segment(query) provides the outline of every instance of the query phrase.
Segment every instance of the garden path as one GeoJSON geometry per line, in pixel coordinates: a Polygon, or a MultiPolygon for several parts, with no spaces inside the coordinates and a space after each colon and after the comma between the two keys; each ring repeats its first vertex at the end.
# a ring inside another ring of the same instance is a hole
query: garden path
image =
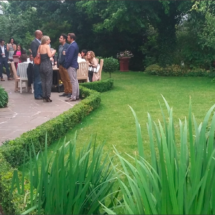
{"type": "Polygon", "coordinates": [[[47,121],[57,116],[71,108],[79,102],[72,102],[66,103],[64,97],[59,97],[60,93],[52,93],[51,96],[53,102],[49,103],[45,103],[41,100],[35,100],[32,93],[26,93],[24,89],[22,94],[18,92],[14,93],[14,85],[15,87],[14,81],[8,81],[4,76],[5,82],[0,82],[0,85],[7,91],[9,96],[9,100],[8,107],[4,108],[0,108],[0,146],[5,141],[14,139],[18,137],[23,133],[33,129],[47,121]]]}

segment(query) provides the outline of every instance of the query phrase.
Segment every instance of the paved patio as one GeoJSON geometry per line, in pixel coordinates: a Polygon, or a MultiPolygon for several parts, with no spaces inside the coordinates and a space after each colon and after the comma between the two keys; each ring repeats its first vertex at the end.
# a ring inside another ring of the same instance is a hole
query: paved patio
{"type": "Polygon", "coordinates": [[[14,93],[14,88],[15,84],[13,80],[8,82],[4,76],[5,82],[0,81],[0,85],[7,91],[9,96],[9,100],[8,107],[4,108],[0,108],[0,145],[5,141],[14,139],[18,137],[25,132],[33,129],[47,121],[59,115],[65,111],[73,107],[73,106],[79,102],[74,102],[66,103],[64,97],[59,97],[60,93],[52,93],[51,97],[53,101],[50,103],[43,102],[42,100],[35,100],[33,93],[26,93],[24,89],[22,94],[18,92],[14,93]]]}

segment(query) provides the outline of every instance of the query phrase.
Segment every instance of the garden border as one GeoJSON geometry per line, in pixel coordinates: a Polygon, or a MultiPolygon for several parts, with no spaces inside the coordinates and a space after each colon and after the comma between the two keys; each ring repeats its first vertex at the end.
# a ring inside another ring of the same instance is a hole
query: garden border
{"type": "MultiPolygon", "coordinates": [[[[58,139],[64,135],[71,129],[75,127],[78,123],[92,111],[100,106],[101,100],[99,92],[103,92],[109,90],[113,87],[113,82],[112,78],[107,80],[90,83],[81,84],[80,89],[80,96],[83,100],[72,108],[66,111],[55,118],[48,121],[32,130],[22,134],[20,137],[13,140],[7,142],[0,147],[0,203],[4,210],[5,214],[20,214],[20,212],[24,210],[26,204],[23,200],[28,191],[26,190],[23,195],[19,195],[16,191],[11,196],[10,192],[11,180],[12,180],[14,168],[16,168],[20,165],[25,161],[29,160],[29,150],[34,142],[35,153],[36,153],[45,148],[44,142],[46,133],[47,133],[47,144],[50,145],[54,141],[58,139]],[[94,91],[97,90],[98,92],[94,91]]],[[[27,179],[25,183],[28,183],[27,179]]]]}

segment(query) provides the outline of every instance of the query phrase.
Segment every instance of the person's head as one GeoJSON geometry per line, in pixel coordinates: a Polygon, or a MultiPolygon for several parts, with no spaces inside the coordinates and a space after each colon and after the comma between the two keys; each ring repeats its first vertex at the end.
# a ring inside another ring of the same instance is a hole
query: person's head
{"type": "Polygon", "coordinates": [[[92,60],[95,56],[95,53],[92,51],[88,51],[86,57],[88,60],[92,60]]]}
{"type": "Polygon", "coordinates": [[[22,49],[21,45],[19,43],[17,46],[17,51],[21,51],[22,49]]]}
{"type": "Polygon", "coordinates": [[[0,44],[3,46],[5,43],[6,42],[2,39],[0,39],[0,44]]]}
{"type": "Polygon", "coordinates": [[[27,60],[27,55],[26,54],[22,54],[20,57],[20,61],[22,62],[26,62],[27,60]]]}
{"type": "Polygon", "coordinates": [[[14,38],[10,38],[9,43],[14,44],[15,43],[14,38]]]}
{"type": "Polygon", "coordinates": [[[74,33],[68,33],[67,39],[69,43],[73,43],[71,42],[75,41],[76,37],[74,33]]]}
{"type": "Polygon", "coordinates": [[[31,53],[29,57],[31,62],[32,61],[34,60],[34,59],[32,54],[31,53]]]}
{"type": "Polygon", "coordinates": [[[84,48],[81,52],[81,56],[82,58],[86,56],[87,52],[86,48],[85,50],[84,48]]]}
{"type": "Polygon", "coordinates": [[[43,36],[41,40],[41,44],[44,45],[45,44],[49,45],[51,41],[49,36],[43,36]]]}
{"type": "Polygon", "coordinates": [[[43,35],[42,31],[40,30],[36,30],[35,33],[35,38],[39,39],[40,41],[43,35]]]}
{"type": "Polygon", "coordinates": [[[67,35],[65,34],[61,34],[59,38],[59,43],[62,44],[66,43],[67,37],[67,35]]]}

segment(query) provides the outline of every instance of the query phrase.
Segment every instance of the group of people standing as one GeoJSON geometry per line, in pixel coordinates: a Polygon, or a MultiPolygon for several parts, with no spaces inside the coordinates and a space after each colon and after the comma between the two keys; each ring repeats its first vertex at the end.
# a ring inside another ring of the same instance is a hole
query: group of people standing
{"type": "MultiPolygon", "coordinates": [[[[53,71],[52,64],[50,60],[55,54],[56,50],[50,48],[50,43],[51,41],[49,36],[43,36],[42,31],[38,30],[35,33],[35,38],[31,44],[31,50],[34,59],[39,53],[41,61],[40,65],[34,63],[34,93],[35,99],[40,100],[47,102],[52,102],[51,98],[52,76],[53,71]]],[[[77,78],[78,61],[79,47],[75,41],[76,37],[74,33],[69,33],[67,36],[63,34],[60,36],[59,40],[61,44],[59,48],[58,55],[58,60],[57,60],[59,68],[59,72],[64,85],[65,89],[67,93],[66,94],[70,97],[66,100],[67,102],[79,100],[79,84],[77,78]],[[66,43],[66,39],[70,43],[68,44],[66,43]],[[68,92],[71,92],[70,96],[68,92]],[[72,92],[70,91],[72,87],[72,92]]]]}
{"type": "MultiPolygon", "coordinates": [[[[89,81],[92,82],[93,77],[93,73],[100,67],[93,51],[82,50],[79,54],[79,48],[76,42],[76,37],[74,33],[68,33],[68,35],[64,34],[60,34],[59,41],[60,45],[58,49],[57,61],[57,65],[59,69],[59,73],[64,86],[64,93],[59,96],[68,97],[65,101],[70,102],[74,101],[79,100],[79,85],[77,77],[77,70],[79,67],[78,63],[84,61],[88,63],[89,67],[88,71],[89,81]]],[[[31,42],[31,46],[29,50],[32,54],[30,57],[30,61],[31,61],[38,56],[40,56],[40,64],[32,64],[32,76],[34,87],[34,98],[37,100],[42,100],[45,102],[52,102],[51,98],[51,94],[53,71],[53,66],[51,61],[54,57],[56,53],[56,50],[51,48],[50,43],[51,41],[49,36],[43,36],[42,30],[35,30],[35,39],[31,42]]],[[[4,44],[4,40],[0,40],[0,75],[1,81],[4,81],[2,73],[3,73],[3,67],[5,67],[8,79],[8,80],[12,80],[8,66],[8,61],[13,61],[14,57],[18,57],[20,62],[20,63],[24,63],[27,56],[21,45],[18,44],[16,45],[12,37],[7,45],[4,44]]],[[[16,72],[19,73],[19,67],[16,72]]],[[[16,64],[15,64],[17,69],[17,62],[16,64]]]]}
{"type": "MultiPolygon", "coordinates": [[[[82,50],[79,54],[79,48],[76,42],[76,37],[74,33],[68,33],[68,35],[64,34],[60,34],[59,41],[60,45],[58,49],[57,61],[57,65],[59,69],[59,73],[64,86],[64,93],[60,96],[69,98],[64,101],[69,102],[79,100],[79,85],[77,77],[77,70],[79,67],[78,63],[84,61],[88,63],[89,67],[88,76],[89,74],[89,81],[92,82],[93,72],[98,69],[98,62],[93,51],[82,50]]],[[[52,102],[51,98],[52,76],[53,71],[52,64],[50,60],[56,54],[56,50],[50,48],[50,43],[51,41],[49,36],[43,36],[42,30],[36,30],[35,33],[35,38],[31,44],[31,49],[34,59],[39,53],[41,61],[40,65],[34,64],[34,93],[35,99],[44,101],[48,102],[52,102]]]]}

